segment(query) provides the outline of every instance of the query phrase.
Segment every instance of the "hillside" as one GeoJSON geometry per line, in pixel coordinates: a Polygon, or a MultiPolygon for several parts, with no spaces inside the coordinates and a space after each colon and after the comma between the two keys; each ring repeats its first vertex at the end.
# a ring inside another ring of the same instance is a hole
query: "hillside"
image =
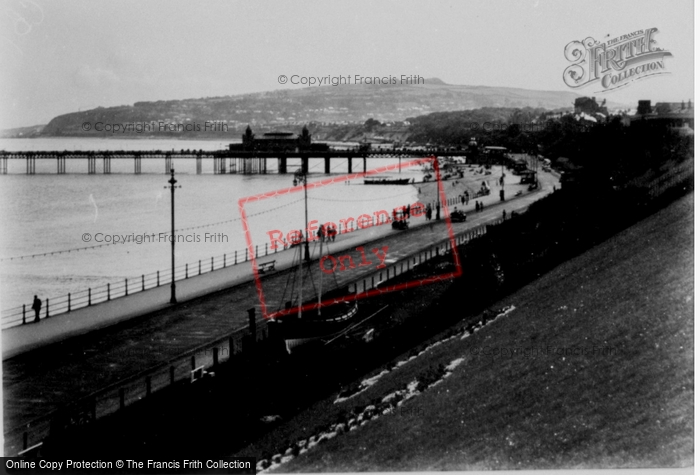
{"type": "Polygon", "coordinates": [[[39,136],[46,125],[33,125],[35,126],[19,127],[20,128],[4,129],[0,130],[0,138],[30,138],[39,136]]]}
{"type": "Polygon", "coordinates": [[[578,94],[565,91],[538,91],[515,88],[449,85],[438,79],[426,79],[422,85],[348,85],[313,87],[220,97],[168,101],[138,102],[133,105],[95,109],[62,115],[52,119],[41,133],[46,136],[70,135],[91,136],[113,135],[90,130],[86,132],[80,127],[84,122],[109,124],[152,123],[155,128],[149,132],[132,132],[133,135],[159,135],[163,134],[198,137],[229,135],[234,138],[250,123],[258,132],[310,123],[361,123],[371,118],[383,121],[403,121],[407,118],[439,111],[453,111],[485,107],[532,108],[555,109],[565,107],[570,108],[578,94]],[[201,130],[173,132],[157,127],[158,122],[181,124],[199,124],[201,130]],[[204,130],[205,121],[223,121],[228,131],[204,130]]]}
{"type": "MultiPolygon", "coordinates": [[[[690,466],[693,462],[693,193],[564,264],[492,306],[505,311],[485,327],[475,331],[457,327],[411,358],[402,357],[391,371],[368,375],[368,389],[356,395],[323,401],[276,430],[285,434],[285,427],[295,427],[308,438],[308,420],[320,424],[346,419],[342,414],[355,414],[341,430],[308,439],[298,457],[285,453],[277,472],[439,471],[444,470],[670,467],[690,466]],[[402,404],[379,414],[372,404],[399,399],[402,404]],[[442,380],[433,387],[420,382],[433,380],[436,365],[443,365],[442,380]]],[[[255,445],[266,451],[267,438],[255,445]]],[[[253,446],[243,453],[256,453],[253,446]]]]}

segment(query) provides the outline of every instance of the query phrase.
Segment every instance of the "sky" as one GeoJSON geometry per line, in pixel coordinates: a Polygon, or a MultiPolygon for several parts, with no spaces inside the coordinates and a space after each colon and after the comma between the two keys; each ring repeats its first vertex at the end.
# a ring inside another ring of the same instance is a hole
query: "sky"
{"type": "Polygon", "coordinates": [[[655,1],[637,0],[580,0],[364,1],[193,1],[0,0],[0,129],[48,123],[56,115],[99,107],[130,105],[134,102],[219,96],[301,87],[277,82],[279,76],[384,76],[417,75],[427,78],[437,77],[450,84],[517,87],[526,89],[572,91],[563,81],[563,72],[570,64],[563,55],[566,44],[578,39],[605,40],[647,28],[657,28],[656,45],[673,54],[664,61],[668,74],[641,80],[615,92],[599,93],[594,85],[574,90],[580,94],[633,105],[639,100],[676,101],[694,99],[694,8],[692,0],[655,1]]]}

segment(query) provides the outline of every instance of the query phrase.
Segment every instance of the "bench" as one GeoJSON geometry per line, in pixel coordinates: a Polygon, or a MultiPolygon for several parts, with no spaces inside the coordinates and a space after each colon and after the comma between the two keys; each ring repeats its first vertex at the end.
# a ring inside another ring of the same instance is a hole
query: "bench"
{"type": "Polygon", "coordinates": [[[274,271],[275,269],[275,265],[276,261],[275,260],[267,262],[258,264],[258,271],[261,273],[265,273],[269,271],[274,271]]]}

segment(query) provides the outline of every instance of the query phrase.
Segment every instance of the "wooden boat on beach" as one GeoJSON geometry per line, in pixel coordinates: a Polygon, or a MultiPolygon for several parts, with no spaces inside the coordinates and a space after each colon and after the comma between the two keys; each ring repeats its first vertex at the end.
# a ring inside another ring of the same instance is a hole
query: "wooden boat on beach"
{"type": "Polygon", "coordinates": [[[364,178],[364,185],[406,185],[410,183],[411,178],[398,178],[383,176],[372,176],[364,178]]]}

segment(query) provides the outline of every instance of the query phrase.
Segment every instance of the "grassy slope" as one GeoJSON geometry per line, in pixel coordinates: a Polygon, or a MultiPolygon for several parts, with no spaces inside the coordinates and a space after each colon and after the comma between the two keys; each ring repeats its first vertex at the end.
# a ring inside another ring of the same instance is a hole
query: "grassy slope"
{"type": "Polygon", "coordinates": [[[329,441],[280,467],[277,472],[299,471],[312,472],[384,470],[432,470],[686,466],[692,464],[693,441],[693,194],[556,269],[494,306],[516,305],[515,311],[465,340],[453,340],[388,375],[371,389],[341,405],[326,401],[299,416],[304,424],[331,416],[328,412],[347,411],[404,385],[427,367],[465,356],[466,361],[444,382],[413,399],[393,413],[329,441]],[[515,347],[613,349],[584,356],[556,355],[486,357],[473,354],[477,350],[515,347]]]}

